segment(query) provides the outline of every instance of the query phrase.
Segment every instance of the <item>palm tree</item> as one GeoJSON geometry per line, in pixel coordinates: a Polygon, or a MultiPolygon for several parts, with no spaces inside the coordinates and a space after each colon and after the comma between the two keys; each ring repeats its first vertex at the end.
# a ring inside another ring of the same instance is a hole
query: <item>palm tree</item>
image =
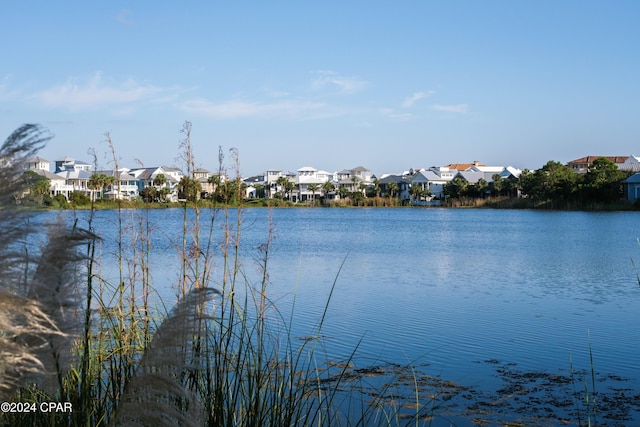
{"type": "Polygon", "coordinates": [[[414,201],[419,201],[422,196],[423,192],[423,189],[416,183],[417,184],[412,184],[410,188],[410,193],[414,201]]]}
{"type": "Polygon", "coordinates": [[[479,197],[484,198],[486,195],[487,190],[489,186],[487,181],[485,179],[481,178],[477,181],[477,182],[475,186],[475,190],[478,198],[479,197]]]}
{"type": "Polygon", "coordinates": [[[352,183],[351,190],[353,192],[355,192],[357,187],[356,186],[357,182],[358,184],[359,178],[355,175],[350,178],[350,179],[352,183]]]}
{"type": "Polygon", "coordinates": [[[360,182],[359,186],[359,190],[362,192],[363,196],[367,197],[366,196],[366,192],[367,184],[364,182],[360,182]]]}
{"type": "Polygon", "coordinates": [[[276,181],[277,190],[283,194],[283,196],[286,192],[287,183],[290,181],[284,176],[280,176],[276,181]]]}
{"type": "Polygon", "coordinates": [[[111,184],[115,181],[115,177],[109,176],[101,173],[97,174],[95,173],[91,175],[88,181],[87,186],[90,190],[93,190],[91,195],[92,200],[95,200],[95,195],[94,191],[100,190],[100,198],[104,198],[104,190],[105,186],[111,184]]]}
{"type": "Polygon", "coordinates": [[[349,191],[345,186],[341,186],[338,188],[338,192],[340,199],[346,199],[348,196],[350,192],[349,191]]]}
{"type": "Polygon", "coordinates": [[[288,201],[289,200],[291,200],[291,193],[296,187],[296,185],[292,182],[288,180],[285,177],[286,182],[284,187],[284,191],[286,192],[288,201]]]}
{"type": "Polygon", "coordinates": [[[261,184],[256,184],[253,186],[255,189],[256,198],[265,198],[265,192],[266,194],[265,185],[261,184]]]}
{"type": "Polygon", "coordinates": [[[389,182],[387,185],[387,187],[390,199],[391,198],[393,198],[398,190],[399,187],[397,183],[395,182],[389,182]]]}
{"type": "Polygon", "coordinates": [[[167,180],[164,174],[158,174],[153,180],[153,182],[154,186],[158,187],[162,187],[167,181],[167,180]]]}
{"type": "Polygon", "coordinates": [[[381,189],[380,186],[380,179],[376,178],[374,178],[373,181],[374,191],[377,198],[378,196],[379,198],[381,189]]]}
{"type": "Polygon", "coordinates": [[[207,178],[207,182],[213,186],[213,193],[211,197],[216,200],[220,197],[218,197],[221,190],[221,179],[220,175],[212,175],[207,178]]]}
{"type": "Polygon", "coordinates": [[[105,174],[103,183],[104,183],[103,191],[104,193],[104,188],[111,187],[117,182],[118,182],[118,179],[113,175],[106,175],[105,174]]]}
{"type": "Polygon", "coordinates": [[[328,195],[329,193],[334,191],[335,190],[335,186],[333,182],[329,180],[329,181],[324,182],[321,186],[321,188],[324,193],[324,200],[323,204],[328,199],[328,195]]]}
{"type": "Polygon", "coordinates": [[[312,183],[308,185],[308,190],[312,192],[313,204],[315,204],[315,193],[320,187],[318,184],[312,183]]]}
{"type": "Polygon", "coordinates": [[[183,176],[180,181],[178,185],[179,191],[179,198],[184,199],[190,202],[194,202],[197,200],[201,187],[200,182],[187,176],[183,176]]]}

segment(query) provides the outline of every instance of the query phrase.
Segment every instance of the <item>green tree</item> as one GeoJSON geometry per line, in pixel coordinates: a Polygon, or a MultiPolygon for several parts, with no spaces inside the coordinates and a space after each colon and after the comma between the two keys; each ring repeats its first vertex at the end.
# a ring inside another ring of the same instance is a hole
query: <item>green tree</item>
{"type": "Polygon", "coordinates": [[[366,197],[366,193],[367,185],[365,182],[360,182],[358,186],[359,190],[363,196],[364,197],[366,197]]]}
{"type": "Polygon", "coordinates": [[[265,198],[266,192],[266,190],[265,185],[261,184],[255,184],[254,187],[256,191],[256,198],[265,198]]]}
{"type": "Polygon", "coordinates": [[[145,187],[140,193],[141,198],[146,202],[149,203],[155,202],[158,198],[158,190],[153,186],[148,186],[150,187],[145,187]]]}
{"type": "Polygon", "coordinates": [[[351,187],[351,191],[354,192],[355,192],[357,187],[357,183],[359,182],[359,178],[356,176],[352,176],[350,179],[352,184],[351,187]]]}
{"type": "Polygon", "coordinates": [[[223,198],[225,203],[235,204],[241,201],[244,197],[244,192],[246,188],[246,184],[242,183],[241,178],[237,178],[232,180],[226,180],[222,186],[223,190],[223,198]]]}
{"type": "Polygon", "coordinates": [[[602,157],[595,160],[589,168],[589,171],[584,175],[582,184],[583,196],[589,202],[596,202],[605,203],[619,200],[622,196],[622,186],[621,182],[630,174],[620,170],[617,165],[607,158],[602,157]]]}
{"type": "Polygon", "coordinates": [[[417,184],[412,184],[410,187],[410,194],[414,200],[415,201],[420,201],[421,197],[422,197],[423,191],[420,185],[416,183],[417,184]]]}
{"type": "Polygon", "coordinates": [[[105,175],[103,174],[94,174],[96,173],[92,174],[88,181],[87,186],[90,190],[94,190],[92,192],[92,199],[95,199],[94,195],[94,191],[102,190],[105,184],[105,179],[104,181],[105,175]]]}
{"type": "Polygon", "coordinates": [[[483,178],[480,178],[477,182],[473,187],[473,192],[475,197],[479,197],[484,198],[486,195],[489,185],[487,181],[483,178]]]}
{"type": "Polygon", "coordinates": [[[178,186],[178,196],[180,199],[184,199],[190,202],[195,202],[198,198],[198,196],[201,190],[201,184],[196,180],[187,176],[183,176],[180,180],[178,186]]]}
{"type": "Polygon", "coordinates": [[[504,189],[504,181],[501,176],[500,174],[494,174],[492,177],[492,181],[493,181],[491,186],[492,190],[492,195],[495,196],[501,196],[504,189]]]}
{"type": "Polygon", "coordinates": [[[26,181],[29,195],[32,200],[38,204],[42,204],[45,197],[49,196],[50,193],[51,183],[49,179],[39,174],[32,170],[28,170],[24,172],[24,177],[26,181]]]}
{"type": "Polygon", "coordinates": [[[320,188],[320,186],[318,184],[312,183],[307,186],[308,190],[312,192],[312,202],[314,205],[315,201],[315,194],[320,188]]]}
{"type": "Polygon", "coordinates": [[[326,198],[327,193],[333,192],[335,190],[335,186],[332,181],[327,181],[322,184],[321,188],[323,191],[326,198]]]}
{"type": "Polygon", "coordinates": [[[526,176],[525,181],[527,188],[528,194],[538,201],[552,203],[553,205],[564,204],[573,200],[577,191],[578,178],[576,173],[570,168],[556,161],[548,161],[543,167],[535,171],[532,176],[526,176]]]}
{"type": "MultiPolygon", "coordinates": [[[[106,187],[111,186],[117,181],[115,176],[98,173],[100,174],[93,173],[89,179],[87,185],[89,189],[100,192],[100,198],[104,198],[104,192],[106,187]]],[[[94,198],[93,195],[92,193],[92,198],[94,198]]]]}
{"type": "Polygon", "coordinates": [[[456,176],[453,180],[450,181],[445,185],[444,190],[445,194],[452,198],[458,198],[466,196],[468,193],[468,181],[460,176],[456,176]]]}
{"type": "Polygon", "coordinates": [[[536,192],[536,179],[534,175],[534,172],[528,169],[524,169],[518,178],[518,182],[523,194],[524,195],[530,197],[534,197],[536,192]]]}
{"type": "Polygon", "coordinates": [[[290,200],[291,200],[291,193],[295,190],[296,186],[294,183],[289,180],[286,180],[286,182],[284,186],[285,193],[287,194],[287,199],[290,200]]]}
{"type": "Polygon", "coordinates": [[[212,175],[207,178],[207,182],[213,186],[213,194],[209,197],[217,201],[222,201],[223,197],[222,193],[224,189],[222,187],[222,180],[220,175],[212,175]]]}
{"type": "Polygon", "coordinates": [[[341,200],[348,198],[348,197],[350,193],[348,188],[344,186],[340,186],[337,191],[339,196],[341,200]]]}
{"type": "Polygon", "coordinates": [[[157,174],[155,178],[153,180],[153,185],[157,187],[162,187],[166,184],[167,180],[165,176],[166,175],[159,173],[161,174],[157,174]]]}
{"type": "Polygon", "coordinates": [[[380,196],[381,187],[380,186],[380,179],[376,178],[374,178],[373,181],[373,185],[375,196],[378,197],[380,196]]]}
{"type": "Polygon", "coordinates": [[[390,198],[394,198],[399,188],[398,184],[395,182],[389,182],[387,185],[388,195],[390,198]]]}

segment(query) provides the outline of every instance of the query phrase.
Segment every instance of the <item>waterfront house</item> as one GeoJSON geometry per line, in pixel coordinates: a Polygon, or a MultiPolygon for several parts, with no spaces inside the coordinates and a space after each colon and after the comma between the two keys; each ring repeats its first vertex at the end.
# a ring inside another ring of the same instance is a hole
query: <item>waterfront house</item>
{"type": "Polygon", "coordinates": [[[245,198],[262,198],[266,197],[265,175],[256,175],[251,177],[243,178],[242,182],[245,186],[245,198]]]}
{"type": "Polygon", "coordinates": [[[394,197],[398,199],[403,202],[410,200],[410,196],[409,191],[410,182],[398,175],[383,175],[379,182],[382,197],[384,196],[394,197]]]}
{"type": "Polygon", "coordinates": [[[63,170],[56,173],[55,174],[64,180],[64,184],[59,187],[57,194],[63,194],[68,200],[71,192],[79,192],[84,194],[88,197],[91,197],[93,191],[89,189],[88,182],[92,175],[93,174],[83,169],[75,170],[72,169],[68,170],[63,170]]]}
{"type": "MultiPolygon", "coordinates": [[[[117,170],[102,170],[93,172],[91,175],[100,174],[110,177],[114,177],[115,179],[114,183],[107,186],[104,190],[102,197],[112,199],[130,200],[135,199],[138,195],[138,189],[137,180],[130,174],[130,170],[127,168],[121,168],[117,170]]],[[[103,190],[101,189],[97,190],[98,195],[103,190]]]]}
{"type": "Polygon", "coordinates": [[[411,185],[417,185],[421,187],[421,190],[428,190],[431,195],[431,198],[444,199],[444,186],[453,179],[457,170],[453,169],[453,170],[448,167],[432,167],[427,170],[421,170],[417,172],[414,172],[410,179],[411,181],[411,185]]]}
{"type": "MultiPolygon", "coordinates": [[[[166,188],[168,193],[167,200],[177,202],[177,187],[179,182],[182,177],[182,173],[179,169],[171,167],[162,166],[158,167],[139,168],[130,170],[129,173],[132,177],[134,181],[129,184],[136,186],[136,194],[139,195],[145,188],[154,187],[158,190],[166,188]],[[157,179],[160,175],[164,176],[164,182],[160,184],[157,183],[157,179]]],[[[123,181],[120,185],[124,185],[123,181]]]]}
{"type": "Polygon", "coordinates": [[[278,188],[277,182],[280,177],[283,176],[281,170],[273,169],[267,169],[264,174],[265,196],[268,198],[272,198],[279,191],[278,188]]]}
{"type": "Polygon", "coordinates": [[[37,172],[41,170],[50,172],[50,162],[42,157],[37,156],[27,160],[24,166],[25,170],[32,170],[37,172]]]}
{"type": "Polygon", "coordinates": [[[586,156],[581,158],[570,161],[565,165],[573,169],[577,173],[584,173],[588,172],[589,168],[593,163],[597,159],[603,157],[615,163],[621,170],[624,166],[629,156],[586,156]]]}
{"type": "Polygon", "coordinates": [[[371,170],[361,166],[358,166],[352,169],[345,169],[334,174],[335,176],[336,189],[339,194],[339,188],[345,188],[350,193],[366,189],[372,185],[373,181],[371,170]]]}
{"type": "Polygon", "coordinates": [[[630,201],[635,201],[640,200],[640,173],[637,172],[632,175],[623,181],[622,180],[623,188],[623,197],[630,201]]]}
{"type": "Polygon", "coordinates": [[[331,179],[331,173],[324,171],[319,171],[312,167],[305,167],[298,169],[297,174],[296,183],[299,197],[299,201],[305,201],[312,200],[316,197],[322,194],[322,185],[326,182],[331,179]],[[309,185],[315,185],[315,190],[310,190],[309,185]]]}
{"type": "Polygon", "coordinates": [[[226,179],[223,179],[223,174],[216,174],[217,178],[213,178],[213,174],[212,174],[207,170],[203,168],[196,168],[193,172],[193,179],[200,184],[200,191],[199,198],[206,198],[215,193],[219,184],[226,181],[226,179]]]}
{"type": "Polygon", "coordinates": [[[41,176],[48,179],[50,183],[50,196],[54,197],[59,194],[62,194],[67,199],[70,191],[66,186],[64,178],[58,175],[54,174],[48,170],[40,169],[30,169],[34,172],[41,176]]]}
{"type": "Polygon", "coordinates": [[[352,171],[346,169],[335,173],[336,179],[336,193],[340,193],[341,188],[347,189],[345,190],[350,193],[355,191],[356,187],[357,178],[352,175],[352,171]]]}

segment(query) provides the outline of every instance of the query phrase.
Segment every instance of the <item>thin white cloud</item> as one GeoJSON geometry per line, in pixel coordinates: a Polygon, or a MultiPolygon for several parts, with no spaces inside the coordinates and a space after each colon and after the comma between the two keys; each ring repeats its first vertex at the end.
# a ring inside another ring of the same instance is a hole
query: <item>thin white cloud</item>
{"type": "Polygon", "coordinates": [[[367,86],[367,82],[356,77],[350,76],[343,76],[333,71],[318,71],[314,72],[317,76],[311,83],[311,89],[315,91],[326,90],[336,90],[341,93],[352,94],[362,90],[367,86]]]}
{"type": "Polygon", "coordinates": [[[103,79],[101,73],[97,73],[85,83],[78,83],[72,79],[63,84],[55,86],[35,94],[34,98],[43,105],[49,107],[64,108],[74,111],[118,105],[124,105],[142,101],[151,101],[159,97],[166,97],[169,90],[149,85],[141,84],[131,79],[118,83],[103,79]]]}
{"type": "Polygon", "coordinates": [[[323,109],[325,105],[321,103],[308,102],[302,101],[283,101],[271,103],[248,102],[241,100],[232,100],[220,103],[214,103],[204,99],[199,98],[190,100],[185,102],[180,105],[180,109],[191,114],[197,114],[217,119],[231,119],[253,117],[257,118],[274,117],[304,118],[306,116],[314,113],[323,109]]]}
{"type": "Polygon", "coordinates": [[[124,25],[130,26],[133,25],[133,12],[129,9],[122,9],[116,14],[115,19],[120,23],[124,25]]]}
{"type": "Polygon", "coordinates": [[[406,121],[411,119],[414,117],[413,114],[409,113],[399,113],[392,109],[386,108],[380,110],[382,114],[386,116],[387,118],[398,121],[406,121]]]}
{"type": "Polygon", "coordinates": [[[431,109],[442,112],[456,113],[460,114],[463,113],[467,113],[469,110],[469,104],[461,104],[445,105],[437,104],[431,106],[431,109]]]}
{"type": "Polygon", "coordinates": [[[417,102],[422,99],[432,96],[435,92],[433,91],[424,92],[420,91],[421,92],[415,92],[410,96],[406,98],[405,99],[402,104],[402,107],[407,108],[411,107],[417,102]]]}

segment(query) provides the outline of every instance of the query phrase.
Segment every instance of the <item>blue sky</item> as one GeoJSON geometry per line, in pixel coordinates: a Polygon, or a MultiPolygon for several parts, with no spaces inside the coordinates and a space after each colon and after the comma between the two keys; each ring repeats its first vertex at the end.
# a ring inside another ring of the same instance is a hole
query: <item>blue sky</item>
{"type": "Polygon", "coordinates": [[[216,171],[219,146],[238,149],[241,174],[250,175],[269,169],[293,170],[306,166],[333,171],[362,165],[378,173],[477,160],[487,164],[536,169],[549,160],[567,161],[586,155],[640,155],[640,1],[332,1],[314,2],[284,1],[88,2],[26,1],[4,3],[0,17],[0,135],[2,139],[22,123],[36,122],[47,126],[56,136],[40,154],[52,161],[65,156],[92,162],[88,149],[93,147],[102,166],[109,167],[105,133],[110,132],[120,165],[178,165],[182,123],[192,121],[192,142],[198,166],[216,171]]]}

